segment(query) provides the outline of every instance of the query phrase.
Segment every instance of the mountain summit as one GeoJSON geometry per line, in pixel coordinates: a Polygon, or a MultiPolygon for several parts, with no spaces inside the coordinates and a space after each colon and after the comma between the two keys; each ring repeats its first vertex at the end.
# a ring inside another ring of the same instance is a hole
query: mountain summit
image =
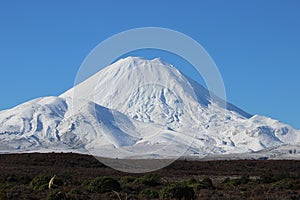
{"type": "Polygon", "coordinates": [[[57,97],[45,97],[32,100],[9,110],[0,111],[0,151],[5,152],[46,151],[73,151],[84,152],[88,151],[100,156],[109,157],[133,157],[137,155],[156,158],[169,157],[180,154],[180,155],[200,157],[208,154],[213,155],[234,154],[243,155],[255,152],[272,152],[272,156],[290,155],[293,147],[292,153],[297,153],[296,149],[300,141],[300,132],[290,126],[269,118],[257,115],[253,116],[228,103],[226,109],[210,98],[210,92],[195,81],[185,76],[173,66],[160,59],[148,60],[136,57],[128,57],[114,63],[57,97]]]}

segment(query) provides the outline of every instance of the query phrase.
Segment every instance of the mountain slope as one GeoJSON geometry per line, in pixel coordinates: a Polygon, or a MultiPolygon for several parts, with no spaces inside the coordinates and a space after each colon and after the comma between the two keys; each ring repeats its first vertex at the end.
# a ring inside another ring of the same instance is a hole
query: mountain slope
{"type": "Polygon", "coordinates": [[[58,97],[46,97],[33,100],[9,110],[0,111],[0,151],[50,151],[54,150],[87,152],[86,150],[100,156],[111,157],[133,157],[141,155],[148,157],[168,157],[184,155],[204,156],[208,154],[225,154],[254,152],[289,144],[296,145],[300,143],[300,132],[287,125],[272,119],[256,115],[252,116],[231,104],[227,104],[226,110],[216,102],[212,101],[207,90],[196,82],[185,76],[171,65],[159,59],[150,60],[134,57],[130,57],[120,60],[97,73],[83,82],[72,88],[58,97]]]}

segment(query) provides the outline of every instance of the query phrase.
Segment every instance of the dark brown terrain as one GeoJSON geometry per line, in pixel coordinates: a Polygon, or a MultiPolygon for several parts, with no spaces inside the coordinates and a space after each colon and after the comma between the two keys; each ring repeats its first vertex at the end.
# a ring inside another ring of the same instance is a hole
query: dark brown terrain
{"type": "Polygon", "coordinates": [[[286,161],[274,160],[246,160],[224,161],[189,161],[179,160],[167,167],[155,172],[144,174],[130,174],[117,171],[107,167],[91,156],[72,153],[32,153],[30,154],[12,154],[0,155],[0,199],[120,199],[213,199],[300,199],[300,161],[284,160],[286,161]],[[48,187],[48,183],[55,174],[54,184],[50,190],[48,187]]]}

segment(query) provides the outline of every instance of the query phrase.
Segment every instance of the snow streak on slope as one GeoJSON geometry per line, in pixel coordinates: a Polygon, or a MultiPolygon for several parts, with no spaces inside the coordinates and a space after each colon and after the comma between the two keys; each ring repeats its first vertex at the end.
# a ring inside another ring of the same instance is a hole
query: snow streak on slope
{"type": "Polygon", "coordinates": [[[30,101],[14,108],[13,109],[4,111],[0,113],[0,132],[1,148],[2,150],[9,149],[29,149],[33,147],[39,146],[43,146],[45,141],[53,142],[60,141],[60,137],[57,133],[56,128],[59,124],[63,118],[66,111],[67,111],[68,107],[64,100],[60,98],[54,97],[49,97],[47,98],[41,98],[30,101]]]}
{"type": "Polygon", "coordinates": [[[145,157],[159,158],[176,156],[184,154],[200,157],[209,154],[218,155],[222,154],[245,153],[264,150],[284,145],[297,145],[300,141],[300,132],[287,125],[275,120],[257,115],[252,116],[231,104],[227,104],[227,109],[212,101],[207,90],[196,82],[185,76],[174,67],[160,59],[148,60],[135,57],[130,57],[119,60],[58,97],[46,97],[33,100],[9,110],[0,112],[0,151],[54,150],[58,149],[83,151],[88,150],[101,156],[112,157],[137,157],[141,154],[145,157]]]}

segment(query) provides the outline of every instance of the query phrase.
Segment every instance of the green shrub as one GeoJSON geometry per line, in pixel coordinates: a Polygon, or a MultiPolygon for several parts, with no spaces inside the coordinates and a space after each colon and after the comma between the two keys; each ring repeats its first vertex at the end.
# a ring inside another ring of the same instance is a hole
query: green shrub
{"type": "Polygon", "coordinates": [[[147,174],[141,177],[135,179],[134,183],[140,184],[144,184],[143,185],[152,187],[155,186],[160,185],[160,178],[157,174],[153,174],[149,173],[151,174],[147,174]]]}
{"type": "Polygon", "coordinates": [[[265,183],[268,184],[276,181],[275,176],[269,173],[265,173],[267,174],[262,174],[264,175],[260,176],[259,182],[261,183],[265,183]]]}
{"type": "Polygon", "coordinates": [[[6,182],[11,183],[26,184],[30,183],[31,179],[27,176],[17,176],[14,174],[9,175],[6,179],[6,182]]]}
{"type": "Polygon", "coordinates": [[[266,183],[267,184],[276,182],[284,179],[294,178],[296,177],[294,177],[288,172],[283,172],[279,174],[277,174],[275,175],[270,173],[266,173],[261,176],[259,180],[261,184],[262,183],[266,183]]]}
{"type": "Polygon", "coordinates": [[[276,182],[272,184],[272,186],[280,189],[293,189],[295,185],[296,185],[294,180],[288,179],[283,179],[281,180],[276,182]]]}
{"type": "Polygon", "coordinates": [[[195,194],[193,188],[183,183],[173,183],[161,189],[159,193],[159,197],[162,199],[177,199],[194,200],[195,198],[195,194]]]}
{"type": "Polygon", "coordinates": [[[83,192],[75,188],[71,189],[68,193],[68,194],[75,195],[81,195],[82,193],[83,192]]]}
{"type": "Polygon", "coordinates": [[[223,182],[224,184],[236,186],[246,184],[250,181],[249,176],[243,176],[240,178],[232,178],[234,179],[226,178],[223,182]]]}
{"type": "Polygon", "coordinates": [[[114,178],[103,176],[105,177],[98,177],[90,181],[83,183],[84,186],[91,192],[97,192],[102,193],[114,191],[120,191],[121,189],[120,183],[115,179],[114,178]]]}
{"type": "Polygon", "coordinates": [[[66,195],[61,191],[57,191],[53,190],[51,191],[50,191],[47,197],[47,200],[64,200],[66,199],[66,195]]]}
{"type": "Polygon", "coordinates": [[[212,181],[210,178],[204,178],[201,182],[201,188],[206,189],[210,189],[214,188],[212,181]]]}
{"type": "Polygon", "coordinates": [[[187,185],[191,187],[195,190],[206,189],[213,189],[214,187],[211,179],[209,178],[204,178],[202,181],[194,179],[193,177],[192,179],[188,179],[190,180],[183,182],[187,185]]]}
{"type": "Polygon", "coordinates": [[[134,182],[136,179],[135,177],[129,176],[124,176],[120,178],[120,183],[122,184],[126,184],[134,182]]]}
{"type": "MultiPolygon", "coordinates": [[[[52,176],[43,174],[42,174],[33,178],[31,182],[29,183],[29,187],[35,190],[44,190],[48,189],[49,183],[50,179],[51,181],[52,176]]],[[[58,188],[56,187],[61,186],[63,185],[63,181],[57,177],[54,180],[53,188],[58,188]]]]}
{"type": "Polygon", "coordinates": [[[158,198],[159,196],[159,195],[158,191],[155,190],[150,188],[146,188],[148,189],[145,189],[140,192],[140,196],[145,197],[143,198],[151,199],[158,198]]]}
{"type": "Polygon", "coordinates": [[[48,184],[51,178],[51,176],[47,175],[39,175],[35,177],[34,177],[30,183],[29,182],[29,187],[35,190],[44,190],[48,188],[48,184]]]}

